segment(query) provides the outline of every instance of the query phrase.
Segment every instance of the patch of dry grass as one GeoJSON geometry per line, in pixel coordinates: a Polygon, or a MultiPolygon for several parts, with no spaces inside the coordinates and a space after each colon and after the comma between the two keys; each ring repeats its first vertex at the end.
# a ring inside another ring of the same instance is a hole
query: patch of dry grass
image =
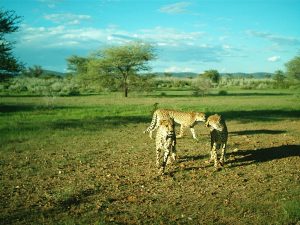
{"type": "MultiPolygon", "coordinates": [[[[209,151],[209,131],[201,124],[195,128],[200,140],[194,142],[188,130],[185,137],[177,140],[178,162],[167,166],[167,175],[160,177],[155,166],[155,144],[143,131],[151,121],[151,116],[147,110],[148,104],[145,99],[130,99],[128,105],[117,101],[112,109],[103,107],[98,98],[91,98],[89,102],[78,97],[66,102],[62,97],[52,109],[37,107],[38,98],[35,103],[31,103],[32,108],[3,110],[1,116],[1,130],[7,132],[2,139],[3,145],[0,152],[0,218],[1,224],[167,224],[293,224],[300,220],[299,210],[300,194],[300,163],[300,122],[297,116],[298,106],[290,106],[295,109],[284,115],[286,105],[280,107],[280,103],[274,108],[260,105],[249,120],[242,113],[236,118],[230,114],[230,103],[223,113],[227,113],[229,133],[229,145],[225,169],[215,173],[212,166],[205,164],[209,151]],[[130,109],[130,104],[139,105],[138,110],[125,112],[130,109]],[[262,115],[258,112],[268,111],[270,113],[262,115]],[[75,107],[77,101],[84,105],[75,107]],[[8,124],[14,127],[9,129],[8,124]]],[[[177,104],[190,108],[197,108],[196,99],[190,100],[178,98],[177,104]]],[[[227,103],[238,101],[230,98],[227,103]]],[[[10,99],[4,104],[12,104],[10,99]]],[[[233,105],[232,111],[238,111],[233,105]]]]}

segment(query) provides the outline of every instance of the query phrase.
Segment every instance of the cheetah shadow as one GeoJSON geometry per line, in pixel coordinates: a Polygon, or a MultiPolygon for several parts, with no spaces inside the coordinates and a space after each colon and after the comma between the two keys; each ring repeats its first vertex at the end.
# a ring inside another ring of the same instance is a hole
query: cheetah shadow
{"type": "MultiPolygon", "coordinates": [[[[231,168],[250,165],[253,164],[257,164],[289,157],[300,157],[300,145],[283,145],[281,146],[265,148],[254,150],[247,150],[227,153],[226,158],[235,158],[227,160],[225,164],[225,168],[231,168]]],[[[188,162],[199,161],[204,159],[208,159],[209,155],[205,154],[206,155],[188,155],[179,157],[177,161],[177,165],[168,172],[167,171],[167,175],[172,176],[181,171],[188,171],[204,169],[213,165],[202,163],[198,166],[190,165],[182,165],[182,163],[188,162]]]]}
{"type": "Polygon", "coordinates": [[[233,136],[244,135],[248,135],[265,134],[279,134],[286,133],[286,131],[282,130],[274,130],[264,129],[261,129],[257,130],[245,130],[229,132],[230,135],[233,136]]]}
{"type": "Polygon", "coordinates": [[[254,164],[262,163],[270,161],[275,160],[281,159],[289,157],[295,157],[300,156],[300,145],[283,145],[281,146],[265,148],[254,150],[249,150],[234,152],[228,154],[227,158],[234,158],[236,159],[229,160],[225,163],[227,164],[229,168],[243,166],[254,164]]]}

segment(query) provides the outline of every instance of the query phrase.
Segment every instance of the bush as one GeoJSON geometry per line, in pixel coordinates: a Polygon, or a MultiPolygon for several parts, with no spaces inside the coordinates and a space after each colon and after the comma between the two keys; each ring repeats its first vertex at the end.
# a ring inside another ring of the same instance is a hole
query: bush
{"type": "Polygon", "coordinates": [[[220,90],[218,93],[218,95],[223,96],[228,95],[228,92],[224,90],[220,90]]]}
{"type": "Polygon", "coordinates": [[[210,81],[208,79],[204,79],[200,77],[199,77],[194,80],[193,81],[191,85],[193,89],[194,90],[193,95],[197,96],[199,95],[203,95],[209,92],[209,90],[212,86],[210,81]]]}
{"type": "Polygon", "coordinates": [[[13,79],[12,79],[8,87],[8,91],[11,93],[18,93],[16,94],[24,93],[28,93],[37,95],[52,96],[58,96],[62,95],[66,96],[71,95],[78,95],[80,94],[79,87],[76,80],[72,79],[52,77],[51,78],[47,77],[47,79],[42,78],[30,77],[17,77],[13,79]]]}

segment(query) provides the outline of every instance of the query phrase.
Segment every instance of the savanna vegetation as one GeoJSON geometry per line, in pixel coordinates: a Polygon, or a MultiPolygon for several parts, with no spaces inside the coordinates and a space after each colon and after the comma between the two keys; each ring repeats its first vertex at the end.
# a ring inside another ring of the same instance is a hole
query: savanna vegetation
{"type": "Polygon", "coordinates": [[[300,104],[299,97],[289,92],[275,93],[246,91],[226,96],[192,96],[188,93],[175,91],[166,92],[166,96],[161,96],[160,92],[128,97],[125,102],[122,93],[72,97],[2,97],[0,108],[1,149],[0,154],[1,179],[0,194],[0,224],[187,224],[296,224],[300,219],[300,185],[299,165],[300,149],[300,121],[300,104]],[[155,162],[155,142],[142,132],[150,123],[153,104],[157,102],[162,107],[186,110],[204,111],[208,114],[219,113],[226,117],[229,133],[229,141],[226,166],[222,171],[214,172],[213,167],[204,163],[209,158],[209,130],[202,124],[195,126],[200,140],[195,142],[187,130],[185,137],[177,140],[178,161],[173,165],[167,165],[167,175],[159,177],[155,162]]]}
{"type": "Polygon", "coordinates": [[[300,82],[298,76],[300,65],[299,61],[293,62],[299,57],[296,57],[286,64],[286,72],[278,70],[272,74],[268,73],[250,74],[221,74],[216,70],[208,70],[200,74],[182,74],[140,72],[144,70],[148,70],[147,61],[155,57],[151,46],[138,43],[134,43],[126,46],[107,48],[87,58],[76,56],[71,56],[68,60],[70,73],[64,75],[60,73],[44,70],[39,66],[34,66],[23,70],[18,76],[14,76],[7,80],[0,82],[0,94],[3,96],[23,95],[40,96],[72,96],[98,94],[104,94],[122,92],[126,98],[131,93],[148,94],[160,91],[162,95],[166,95],[167,91],[188,91],[194,96],[202,96],[212,94],[226,95],[239,90],[250,90],[280,92],[284,89],[296,93],[300,91],[300,82]],[[140,56],[131,60],[132,54],[137,54],[140,56]],[[290,70],[298,70],[295,72],[290,72],[290,70]],[[109,56],[103,56],[104,52],[109,56]],[[115,65],[117,61],[121,65],[115,65]],[[123,61],[118,59],[119,56],[123,61]]]}

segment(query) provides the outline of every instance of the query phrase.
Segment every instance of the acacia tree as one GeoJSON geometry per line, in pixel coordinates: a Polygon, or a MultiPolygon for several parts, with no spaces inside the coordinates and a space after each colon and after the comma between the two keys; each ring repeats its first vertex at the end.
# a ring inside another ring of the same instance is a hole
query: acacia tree
{"type": "Polygon", "coordinates": [[[88,59],[83,57],[79,57],[79,56],[74,55],[67,58],[68,68],[68,70],[72,73],[78,74],[82,74],[87,73],[87,65],[88,59]]]}
{"type": "Polygon", "coordinates": [[[283,87],[285,86],[285,82],[284,81],[286,77],[285,76],[284,72],[282,70],[278,70],[274,72],[273,79],[275,82],[275,86],[279,87],[283,87]]]}
{"type": "Polygon", "coordinates": [[[5,11],[1,9],[0,10],[0,81],[2,81],[7,78],[11,76],[11,75],[21,71],[22,68],[23,70],[23,65],[13,56],[12,51],[12,43],[5,39],[5,34],[13,33],[14,32],[18,31],[19,27],[17,25],[20,21],[20,17],[16,15],[14,11],[5,11]]]}
{"type": "Polygon", "coordinates": [[[155,59],[154,49],[151,45],[139,42],[134,42],[126,45],[120,46],[109,47],[102,50],[93,55],[95,56],[94,60],[98,61],[93,65],[97,65],[98,69],[101,74],[105,74],[121,81],[123,88],[124,92],[124,96],[127,97],[129,88],[129,78],[132,76],[136,76],[138,72],[142,71],[146,71],[150,69],[147,63],[151,60],[155,59]]]}
{"type": "Polygon", "coordinates": [[[204,72],[202,76],[209,79],[214,83],[219,83],[220,79],[220,75],[218,71],[216,70],[208,70],[204,72]]]}
{"type": "Polygon", "coordinates": [[[287,70],[287,74],[289,78],[294,79],[300,80],[300,55],[295,57],[285,64],[287,70]]]}
{"type": "Polygon", "coordinates": [[[280,84],[284,82],[285,76],[283,71],[279,70],[278,70],[276,71],[275,72],[273,78],[278,84],[280,84]]]}

